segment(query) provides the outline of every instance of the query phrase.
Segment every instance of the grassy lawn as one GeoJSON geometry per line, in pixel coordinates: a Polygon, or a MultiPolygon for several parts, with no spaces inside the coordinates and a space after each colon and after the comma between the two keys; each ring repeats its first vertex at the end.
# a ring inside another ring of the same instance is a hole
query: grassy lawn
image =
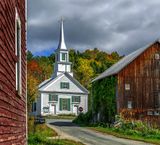
{"type": "Polygon", "coordinates": [[[160,145],[160,134],[156,135],[158,136],[154,135],[150,134],[150,133],[147,135],[141,136],[135,133],[134,135],[133,130],[128,131],[126,132],[122,130],[123,131],[117,131],[117,130],[113,128],[101,127],[86,127],[92,130],[106,134],[113,135],[117,137],[129,139],[141,141],[155,144],[160,145]]]}
{"type": "Polygon", "coordinates": [[[46,124],[40,124],[34,125],[34,120],[32,119],[30,119],[28,124],[29,128],[28,133],[29,131],[28,138],[28,145],[83,145],[82,143],[70,140],[64,139],[49,139],[49,137],[53,137],[57,136],[57,134],[54,130],[49,128],[46,124]]]}

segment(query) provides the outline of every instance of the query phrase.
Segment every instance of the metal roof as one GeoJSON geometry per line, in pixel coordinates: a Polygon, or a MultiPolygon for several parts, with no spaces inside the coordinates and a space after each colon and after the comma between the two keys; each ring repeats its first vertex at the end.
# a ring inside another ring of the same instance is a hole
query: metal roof
{"type": "Polygon", "coordinates": [[[160,42],[159,40],[157,41],[155,41],[155,42],[148,45],[139,49],[124,57],[120,60],[105,71],[97,77],[91,81],[94,82],[98,80],[102,79],[109,76],[115,75],[119,72],[125,67],[129,64],[136,58],[141,54],[152,45],[157,42],[160,42]]]}

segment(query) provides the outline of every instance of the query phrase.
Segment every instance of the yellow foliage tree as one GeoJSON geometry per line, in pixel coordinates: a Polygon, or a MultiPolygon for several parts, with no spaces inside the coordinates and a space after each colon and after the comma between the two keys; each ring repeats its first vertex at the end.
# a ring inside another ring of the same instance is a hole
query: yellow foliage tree
{"type": "Polygon", "coordinates": [[[79,58],[78,62],[78,66],[76,71],[80,82],[82,85],[88,88],[89,86],[89,84],[91,80],[89,80],[93,77],[94,73],[93,69],[90,65],[90,61],[86,59],[80,58],[79,58]]]}
{"type": "Polygon", "coordinates": [[[27,76],[27,98],[28,112],[31,111],[32,104],[35,99],[36,97],[37,99],[38,93],[38,89],[39,81],[30,73],[28,73],[27,76]]]}

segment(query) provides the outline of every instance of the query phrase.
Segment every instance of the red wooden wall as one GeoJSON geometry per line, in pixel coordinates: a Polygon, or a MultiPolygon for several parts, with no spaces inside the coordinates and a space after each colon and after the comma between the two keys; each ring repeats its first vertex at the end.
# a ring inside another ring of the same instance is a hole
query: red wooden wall
{"type": "Polygon", "coordinates": [[[22,145],[26,144],[26,37],[25,32],[26,34],[25,25],[26,20],[25,17],[25,0],[0,0],[0,144],[4,145],[17,144],[22,144],[22,145]],[[22,28],[21,33],[22,41],[21,45],[22,51],[22,95],[18,97],[16,90],[16,85],[15,66],[16,62],[15,47],[15,17],[16,11],[15,13],[15,9],[16,7],[21,21],[21,26],[22,28]]]}

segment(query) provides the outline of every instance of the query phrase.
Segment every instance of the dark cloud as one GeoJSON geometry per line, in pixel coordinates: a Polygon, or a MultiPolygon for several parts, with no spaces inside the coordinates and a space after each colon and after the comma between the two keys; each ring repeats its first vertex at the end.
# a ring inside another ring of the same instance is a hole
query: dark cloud
{"type": "Polygon", "coordinates": [[[28,0],[28,49],[35,53],[38,52],[57,47],[58,43],[59,35],[59,25],[58,21],[63,15],[65,18],[65,37],[68,48],[74,48],[78,50],[84,50],[88,48],[93,48],[97,47],[105,51],[111,52],[112,51],[117,51],[122,54],[126,54],[130,52],[151,42],[160,37],[160,13],[159,9],[160,5],[160,0],[145,1],[147,0],[119,0],[115,1],[111,0],[87,0],[83,1],[77,0],[28,0]]]}

